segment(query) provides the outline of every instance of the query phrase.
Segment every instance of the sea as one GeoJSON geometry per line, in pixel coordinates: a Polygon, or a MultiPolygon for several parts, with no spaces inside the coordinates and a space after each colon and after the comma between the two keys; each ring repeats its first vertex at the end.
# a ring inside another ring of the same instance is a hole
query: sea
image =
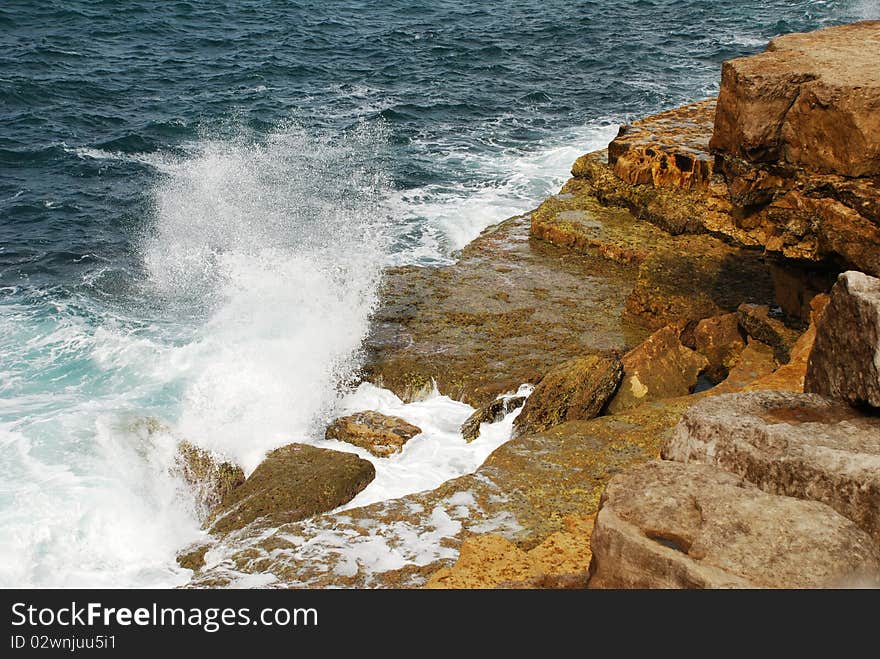
{"type": "Polygon", "coordinates": [[[355,386],[365,337],[386,266],[454,263],[458,251],[490,224],[528,210],[559,188],[576,156],[605,146],[623,122],[717,93],[721,61],[759,52],[774,35],[880,16],[879,3],[824,0],[504,0],[481,2],[454,0],[231,0],[212,2],[125,0],[4,0],[0,5],[0,587],[175,587],[192,576],[174,560],[180,548],[204,538],[201,507],[179,475],[175,447],[184,439],[251,472],[270,449],[295,441],[358,452],[377,463],[377,478],[350,506],[425,490],[474,469],[510,435],[511,418],[491,425],[474,444],[465,444],[457,430],[472,408],[437,393],[411,404],[373,385],[355,386]],[[424,429],[397,457],[381,459],[322,437],[328,419],[364,408],[400,415],[424,429]]]}

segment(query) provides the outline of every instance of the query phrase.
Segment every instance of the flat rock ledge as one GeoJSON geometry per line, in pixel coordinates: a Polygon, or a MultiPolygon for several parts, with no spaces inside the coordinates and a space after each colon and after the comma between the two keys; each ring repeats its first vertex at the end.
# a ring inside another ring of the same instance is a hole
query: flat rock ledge
{"type": "Polygon", "coordinates": [[[684,463],[704,463],[717,466],[748,480],[766,492],[822,502],[853,522],[880,544],[880,418],[861,415],[850,407],[813,394],[767,391],[758,391],[710,397],[694,405],[684,416],[662,451],[662,457],[684,463]]]}
{"type": "Polygon", "coordinates": [[[768,494],[741,477],[705,464],[656,461],[642,465],[614,478],[605,490],[592,535],[592,556],[590,588],[800,588],[880,586],[880,550],[865,532],[824,504],[768,494]]]}

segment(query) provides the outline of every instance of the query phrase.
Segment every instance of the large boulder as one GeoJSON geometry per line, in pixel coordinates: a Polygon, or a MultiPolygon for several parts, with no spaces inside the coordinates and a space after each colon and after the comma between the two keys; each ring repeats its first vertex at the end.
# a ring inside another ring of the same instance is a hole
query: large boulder
{"type": "Polygon", "coordinates": [[[802,34],[788,34],[772,40],[764,53],[724,62],[711,147],[752,162],[779,162],[816,171],[854,177],[880,175],[880,66],[880,21],[865,21],[802,34]]]}
{"type": "Polygon", "coordinates": [[[209,532],[216,534],[223,534],[243,527],[260,518],[275,526],[304,519],[315,514],[331,510],[348,502],[375,478],[375,469],[372,463],[353,454],[300,444],[290,444],[272,451],[242,485],[231,491],[208,521],[209,532]]]}
{"type": "Polygon", "coordinates": [[[377,457],[387,457],[400,451],[409,440],[422,432],[420,428],[398,417],[385,415],[375,411],[365,411],[338,418],[329,425],[325,432],[325,438],[345,442],[365,449],[377,457]]]}
{"type": "Polygon", "coordinates": [[[821,319],[817,324],[815,340],[808,364],[805,381],[805,391],[817,393],[862,406],[880,407],[880,279],[854,271],[841,274],[831,293],[830,300],[821,319]]]}
{"type": "Polygon", "coordinates": [[[442,568],[432,575],[425,587],[433,589],[542,588],[585,587],[591,560],[590,540],[595,515],[585,516],[567,516],[563,521],[566,530],[554,532],[539,545],[528,551],[524,551],[501,535],[491,534],[468,538],[462,544],[458,560],[453,566],[442,568]]]}
{"type": "Polygon", "coordinates": [[[668,326],[652,334],[648,339],[624,356],[621,361],[623,365],[624,373],[620,388],[608,404],[607,413],[616,414],[635,407],[647,401],[688,395],[696,386],[699,374],[708,366],[708,360],[704,356],[682,345],[679,337],[680,331],[676,326],[668,326]]]}
{"type": "Polygon", "coordinates": [[[868,535],[844,517],[822,503],[767,494],[739,476],[708,465],[694,463],[652,462],[631,469],[611,479],[603,495],[592,536],[591,588],[807,588],[880,585],[880,550],[868,535]]]}
{"type": "Polygon", "coordinates": [[[178,445],[175,466],[182,478],[194,492],[201,511],[206,514],[218,505],[238,487],[245,482],[244,472],[240,466],[212,452],[200,448],[186,441],[181,441],[178,445]]]}
{"type": "Polygon", "coordinates": [[[524,404],[522,411],[514,422],[515,433],[540,432],[566,421],[587,420],[597,416],[619,385],[624,370],[617,358],[589,355],[568,360],[552,368],[540,381],[524,404]]]}
{"type": "Polygon", "coordinates": [[[756,391],[708,398],[694,405],[684,416],[662,451],[663,458],[685,462],[702,462],[717,466],[743,477],[770,493],[823,502],[853,522],[880,543],[880,418],[861,415],[850,407],[813,394],[766,391],[756,391]]]}

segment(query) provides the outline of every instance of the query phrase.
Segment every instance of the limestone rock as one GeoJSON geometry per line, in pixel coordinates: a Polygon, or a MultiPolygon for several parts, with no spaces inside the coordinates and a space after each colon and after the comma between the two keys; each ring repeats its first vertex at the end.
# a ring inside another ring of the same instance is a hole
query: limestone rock
{"type": "Polygon", "coordinates": [[[375,478],[375,469],[371,463],[351,453],[318,448],[302,444],[290,444],[272,451],[242,485],[230,492],[208,522],[210,533],[222,534],[241,528],[259,518],[267,518],[267,522],[278,525],[299,520],[330,510],[348,502],[375,478]]]}
{"type": "Polygon", "coordinates": [[[592,538],[591,588],[814,588],[880,584],[880,550],[866,533],[823,503],[767,494],[740,477],[709,465],[693,463],[653,462],[629,470],[611,479],[603,495],[592,538]]]}
{"type": "Polygon", "coordinates": [[[566,421],[591,419],[599,413],[617,388],[623,374],[621,362],[616,358],[591,355],[568,360],[554,367],[543,376],[525,403],[522,411],[514,421],[515,433],[540,432],[566,421]]]}
{"type": "Polygon", "coordinates": [[[880,418],[863,416],[848,406],[817,395],[767,391],[758,391],[708,398],[696,404],[686,413],[662,452],[664,458],[686,462],[703,462],[712,464],[743,477],[770,493],[823,502],[853,522],[880,543],[880,418]]]}
{"type": "Polygon", "coordinates": [[[639,221],[628,211],[622,208],[602,206],[596,198],[589,194],[578,194],[578,190],[572,185],[566,193],[549,197],[532,213],[530,235],[578,253],[597,253],[606,258],[626,264],[638,264],[645,260],[655,246],[669,238],[664,232],[648,222],[639,221]]]}
{"type": "Polygon", "coordinates": [[[463,250],[458,261],[452,266],[392,268],[385,276],[381,305],[374,317],[370,334],[366,339],[365,379],[389,389],[405,400],[413,400],[432,391],[435,383],[440,392],[479,408],[526,382],[537,382],[541,375],[561,361],[586,354],[624,348],[642,341],[648,332],[631,320],[622,316],[625,299],[636,277],[632,267],[595,255],[573,253],[529,236],[530,215],[523,215],[489,228],[463,250]]]}
{"type": "Polygon", "coordinates": [[[398,417],[385,415],[374,411],[366,411],[338,418],[329,425],[325,432],[325,438],[334,439],[364,448],[377,457],[385,457],[401,451],[406,442],[423,431],[420,428],[398,417]]]}
{"type": "Polygon", "coordinates": [[[585,517],[567,516],[564,521],[567,530],[553,533],[544,542],[527,552],[522,550],[503,536],[490,534],[466,539],[462,544],[458,561],[452,566],[440,569],[432,575],[425,587],[431,589],[541,588],[585,587],[591,559],[590,540],[595,515],[585,517]]]}
{"type": "Polygon", "coordinates": [[[771,376],[777,369],[778,365],[774,356],[774,349],[756,340],[749,338],[747,345],[739,357],[736,363],[730,370],[726,379],[711,390],[713,395],[740,391],[765,377],[771,376]]]}
{"type": "Polygon", "coordinates": [[[213,551],[215,560],[195,576],[191,587],[215,587],[233,584],[243,575],[271,573],[277,579],[276,586],[307,587],[409,588],[422,587],[435,572],[456,562],[462,542],[473,535],[500,534],[527,554],[558,533],[584,534],[567,521],[571,516],[584,517],[594,514],[607,480],[628,467],[657,457],[661,445],[693,400],[687,397],[670,401],[646,403],[635,410],[618,415],[565,423],[538,434],[527,434],[512,439],[494,451],[475,473],[449,481],[436,489],[362,507],[330,512],[276,528],[255,523],[213,551]]]}
{"type": "Polygon", "coordinates": [[[711,136],[711,118],[715,112],[715,98],[702,101],[666,111],[621,127],[618,135],[608,146],[608,161],[617,177],[630,184],[649,185],[656,187],[703,188],[708,186],[713,170],[714,159],[706,147],[711,136]]]}
{"type": "Polygon", "coordinates": [[[717,383],[725,379],[745,348],[746,343],[740,332],[737,314],[729,313],[701,320],[697,325],[694,331],[694,343],[696,351],[706,357],[708,364],[706,375],[712,381],[717,383]]]}
{"type": "Polygon", "coordinates": [[[880,280],[856,271],[842,273],[830,294],[830,300],[816,329],[816,337],[807,368],[805,390],[849,402],[850,404],[880,407],[880,280]]]}
{"type": "Polygon", "coordinates": [[[757,378],[743,390],[766,390],[789,391],[800,393],[805,392],[805,381],[809,358],[815,341],[817,323],[823,314],[829,298],[825,293],[814,296],[809,306],[812,308],[810,325],[806,331],[800,336],[792,347],[789,362],[781,366],[772,373],[757,378]]]}
{"type": "Polygon", "coordinates": [[[176,466],[185,482],[192,488],[205,515],[215,507],[245,481],[244,473],[241,467],[214,454],[185,441],[178,443],[176,466]]]}
{"type": "Polygon", "coordinates": [[[746,334],[773,348],[777,361],[784,363],[789,362],[791,349],[800,335],[797,331],[786,326],[780,318],[771,314],[769,305],[743,304],[737,310],[738,320],[740,325],[746,334]]]}
{"type": "Polygon", "coordinates": [[[772,40],[764,53],[724,62],[711,147],[754,162],[778,161],[813,170],[853,177],[880,175],[880,73],[876,64],[880,59],[880,21],[865,21],[802,34],[788,34],[772,40]]]}
{"type": "Polygon", "coordinates": [[[622,357],[624,374],[620,387],[606,408],[609,414],[616,414],[639,405],[647,401],[681,396],[690,393],[696,385],[698,376],[708,366],[708,360],[702,355],[683,346],[679,338],[679,329],[674,326],[667,326],[653,334],[640,345],[622,357]]]}
{"type": "Polygon", "coordinates": [[[478,438],[480,433],[480,427],[482,423],[495,423],[500,421],[509,413],[523,406],[526,396],[508,396],[498,398],[474,412],[460,427],[460,431],[466,442],[471,442],[478,438]]]}

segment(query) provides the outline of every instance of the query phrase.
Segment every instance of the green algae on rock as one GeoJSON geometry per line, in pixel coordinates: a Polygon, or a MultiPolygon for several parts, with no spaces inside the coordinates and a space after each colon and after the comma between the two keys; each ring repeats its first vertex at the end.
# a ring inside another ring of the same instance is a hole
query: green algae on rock
{"type": "Polygon", "coordinates": [[[222,534],[239,529],[260,518],[265,518],[267,523],[278,525],[302,519],[337,507],[349,501],[375,478],[375,469],[371,463],[351,453],[319,448],[302,444],[291,444],[271,451],[245,482],[227,495],[208,521],[207,526],[212,534],[222,534]]]}
{"type": "Polygon", "coordinates": [[[635,280],[634,268],[593,255],[579,255],[529,237],[530,215],[522,215],[488,229],[462,251],[459,261],[450,267],[394,268],[387,273],[381,304],[366,342],[365,379],[386,387],[407,401],[431,391],[435,383],[440,392],[479,408],[524,383],[535,383],[552,365],[577,356],[627,349],[644,339],[645,330],[622,316],[624,301],[635,280]]]}
{"type": "Polygon", "coordinates": [[[623,375],[623,366],[617,357],[605,357],[591,355],[568,360],[550,369],[541,379],[525,403],[522,411],[514,421],[514,433],[519,434],[542,431],[566,421],[587,420],[597,416],[617,389],[623,375]]]}

